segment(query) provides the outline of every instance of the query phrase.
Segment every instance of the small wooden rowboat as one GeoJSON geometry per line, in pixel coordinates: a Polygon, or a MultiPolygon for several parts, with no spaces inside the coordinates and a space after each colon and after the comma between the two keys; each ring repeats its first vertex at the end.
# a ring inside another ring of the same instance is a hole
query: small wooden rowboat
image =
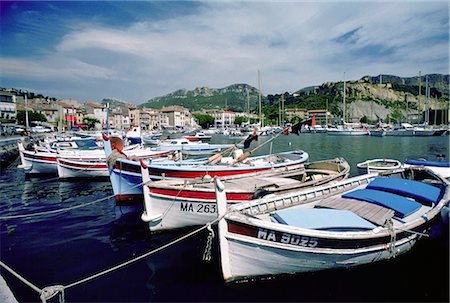
{"type": "Polygon", "coordinates": [[[364,174],[374,172],[381,172],[389,170],[401,168],[403,164],[399,161],[394,159],[371,159],[373,160],[368,160],[357,164],[358,171],[362,174],[364,174]]]}
{"type": "Polygon", "coordinates": [[[227,207],[226,186],[220,181],[216,180],[216,189],[219,219],[219,235],[221,266],[224,279],[228,281],[284,274],[298,273],[355,266],[389,259],[409,251],[418,240],[425,235],[431,226],[439,220],[441,211],[450,198],[449,183],[426,168],[413,167],[388,172],[380,176],[376,173],[350,178],[334,184],[328,184],[310,189],[282,195],[272,195],[259,199],[227,207]]]}

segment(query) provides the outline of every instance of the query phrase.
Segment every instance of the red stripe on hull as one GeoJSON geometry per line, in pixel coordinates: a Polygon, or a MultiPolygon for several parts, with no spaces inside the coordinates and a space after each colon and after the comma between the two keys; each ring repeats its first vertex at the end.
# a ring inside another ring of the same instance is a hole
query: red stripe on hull
{"type": "Polygon", "coordinates": [[[24,154],[25,159],[38,160],[54,162],[56,162],[56,157],[49,157],[37,155],[24,154]]]}
{"type": "MultiPolygon", "coordinates": [[[[178,190],[166,189],[154,188],[150,188],[150,192],[153,193],[173,197],[189,198],[194,199],[200,199],[215,200],[216,196],[215,191],[202,191],[178,190]]],[[[227,200],[233,201],[237,201],[252,200],[253,196],[253,192],[249,193],[250,192],[243,192],[239,193],[226,193],[227,200]]]]}
{"type": "Polygon", "coordinates": [[[141,194],[122,194],[120,195],[114,195],[116,207],[117,206],[126,206],[143,205],[144,201],[144,196],[141,194]]]}
{"type": "Polygon", "coordinates": [[[266,168],[250,169],[231,170],[215,171],[171,171],[162,169],[158,169],[150,168],[149,171],[150,175],[156,176],[160,176],[164,173],[166,178],[184,178],[188,179],[193,178],[200,178],[206,175],[213,177],[217,176],[218,177],[229,176],[254,173],[272,169],[269,167],[266,168]]]}
{"type": "Polygon", "coordinates": [[[60,164],[71,167],[82,168],[86,168],[86,169],[90,168],[103,169],[107,169],[107,168],[106,164],[96,164],[92,163],[91,165],[88,164],[84,164],[72,163],[59,160],[60,164]]]}

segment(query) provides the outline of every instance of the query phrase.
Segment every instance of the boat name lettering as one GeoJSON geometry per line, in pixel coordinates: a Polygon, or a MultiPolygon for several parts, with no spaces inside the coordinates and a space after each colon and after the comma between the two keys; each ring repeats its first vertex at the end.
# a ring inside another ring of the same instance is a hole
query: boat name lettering
{"type": "Polygon", "coordinates": [[[204,204],[200,203],[195,205],[192,203],[180,203],[180,211],[185,212],[207,213],[216,213],[216,204],[204,204]]]}
{"type": "Polygon", "coordinates": [[[278,233],[274,231],[269,231],[265,229],[260,228],[258,231],[257,237],[264,240],[283,243],[285,244],[296,245],[306,247],[316,247],[318,244],[317,238],[295,235],[287,233],[278,233]]]}

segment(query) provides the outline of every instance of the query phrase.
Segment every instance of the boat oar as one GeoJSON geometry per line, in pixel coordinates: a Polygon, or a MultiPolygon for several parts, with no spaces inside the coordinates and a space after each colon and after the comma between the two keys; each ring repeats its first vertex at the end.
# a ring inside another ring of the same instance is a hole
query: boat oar
{"type": "Polygon", "coordinates": [[[253,149],[244,153],[240,156],[238,158],[236,161],[236,163],[244,160],[248,157],[254,152],[266,144],[272,141],[283,133],[283,130],[276,135],[270,139],[265,142],[264,142],[257,146],[253,149]]]}
{"type": "Polygon", "coordinates": [[[215,154],[208,158],[207,163],[212,164],[214,164],[218,162],[222,157],[225,153],[230,152],[237,147],[234,145],[220,152],[215,154]]]}
{"type": "Polygon", "coordinates": [[[223,156],[223,155],[236,149],[238,145],[243,144],[243,143],[246,139],[245,137],[241,142],[237,143],[223,151],[213,155],[207,159],[207,164],[213,165],[220,161],[223,156]]]}

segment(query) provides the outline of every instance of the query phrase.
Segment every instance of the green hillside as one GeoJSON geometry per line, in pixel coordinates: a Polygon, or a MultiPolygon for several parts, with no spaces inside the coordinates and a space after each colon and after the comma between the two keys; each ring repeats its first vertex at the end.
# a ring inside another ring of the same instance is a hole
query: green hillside
{"type": "Polygon", "coordinates": [[[159,109],[166,106],[177,105],[183,106],[193,111],[199,111],[203,109],[229,109],[235,111],[247,111],[247,92],[248,90],[250,110],[255,111],[258,105],[258,97],[259,93],[257,89],[247,84],[235,84],[219,89],[203,87],[192,90],[181,89],[167,95],[150,99],[145,103],[140,105],[139,107],[146,107],[159,109]]]}

